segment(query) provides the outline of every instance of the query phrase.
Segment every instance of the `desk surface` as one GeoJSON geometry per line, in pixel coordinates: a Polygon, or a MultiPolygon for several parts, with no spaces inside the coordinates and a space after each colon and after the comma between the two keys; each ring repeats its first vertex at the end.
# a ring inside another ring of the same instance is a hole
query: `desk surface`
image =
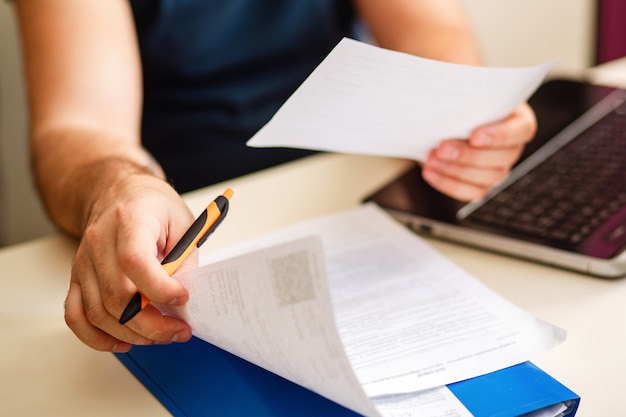
{"type": "MultiPolygon", "coordinates": [[[[111,354],[95,352],[81,344],[64,324],[63,305],[75,242],[63,236],[52,236],[0,250],[0,330],[2,337],[0,344],[0,416],[143,416],[164,416],[169,414],[151,395],[111,354]]],[[[533,361],[583,397],[578,416],[591,417],[611,415],[621,408],[621,381],[626,372],[626,317],[624,303],[626,299],[626,280],[603,280],[430,239],[431,244],[486,284],[523,308],[540,317],[568,330],[568,339],[561,345],[533,361]]],[[[228,244],[303,219],[351,207],[359,203],[363,197],[403,170],[408,164],[404,161],[381,158],[340,155],[319,155],[188,194],[185,198],[194,212],[198,213],[227,185],[236,190],[228,220],[220,229],[218,238],[209,240],[202,250],[228,244]]]]}

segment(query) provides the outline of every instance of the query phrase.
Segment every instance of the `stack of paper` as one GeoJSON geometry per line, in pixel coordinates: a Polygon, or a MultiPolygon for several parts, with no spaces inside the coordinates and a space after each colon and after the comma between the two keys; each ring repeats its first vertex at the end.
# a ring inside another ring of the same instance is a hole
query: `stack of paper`
{"type": "Polygon", "coordinates": [[[525,362],[564,340],[565,332],[528,314],[492,292],[372,204],[360,208],[300,224],[212,254],[202,260],[208,265],[176,276],[190,291],[190,302],[182,308],[160,307],[164,312],[183,318],[192,326],[195,336],[336,402],[363,415],[470,416],[469,411],[446,385],[487,374],[525,362]]]}

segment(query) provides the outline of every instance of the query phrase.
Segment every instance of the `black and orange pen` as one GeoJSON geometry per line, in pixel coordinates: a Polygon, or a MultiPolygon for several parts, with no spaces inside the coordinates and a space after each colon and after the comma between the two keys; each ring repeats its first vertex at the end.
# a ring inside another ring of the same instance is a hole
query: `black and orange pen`
{"type": "MultiPolygon", "coordinates": [[[[211,202],[193,223],[174,247],[167,256],[163,259],[162,264],[168,275],[172,275],[179,266],[196,247],[200,247],[222,222],[228,212],[229,202],[233,194],[233,189],[227,188],[224,193],[211,202]]],[[[123,312],[119,321],[120,324],[125,324],[143,309],[150,302],[141,292],[137,292],[131,299],[123,312]]]]}

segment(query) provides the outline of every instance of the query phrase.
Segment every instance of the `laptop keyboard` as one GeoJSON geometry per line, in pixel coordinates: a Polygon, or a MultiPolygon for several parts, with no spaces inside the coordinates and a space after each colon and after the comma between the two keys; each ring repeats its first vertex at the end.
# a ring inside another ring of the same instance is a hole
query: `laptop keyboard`
{"type": "Polygon", "coordinates": [[[511,185],[504,189],[469,215],[466,219],[474,223],[566,245],[575,245],[580,243],[626,204],[626,117],[623,105],[610,113],[600,122],[591,127],[511,185]]]}

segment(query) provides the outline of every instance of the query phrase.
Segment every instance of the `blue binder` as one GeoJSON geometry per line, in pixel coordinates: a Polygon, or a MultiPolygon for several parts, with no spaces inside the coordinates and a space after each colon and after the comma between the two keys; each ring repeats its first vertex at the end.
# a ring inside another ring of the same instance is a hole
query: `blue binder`
{"type": "MultiPolygon", "coordinates": [[[[188,343],[153,346],[136,346],[128,353],[115,355],[152,393],[174,416],[199,417],[213,416],[300,417],[327,416],[350,417],[358,414],[313,392],[199,339],[193,338],[188,343]]],[[[574,417],[580,397],[531,363],[527,362],[479,377],[449,385],[450,389],[476,417],[508,417],[519,416],[544,407],[563,402],[569,405],[566,416],[574,417]]]]}

